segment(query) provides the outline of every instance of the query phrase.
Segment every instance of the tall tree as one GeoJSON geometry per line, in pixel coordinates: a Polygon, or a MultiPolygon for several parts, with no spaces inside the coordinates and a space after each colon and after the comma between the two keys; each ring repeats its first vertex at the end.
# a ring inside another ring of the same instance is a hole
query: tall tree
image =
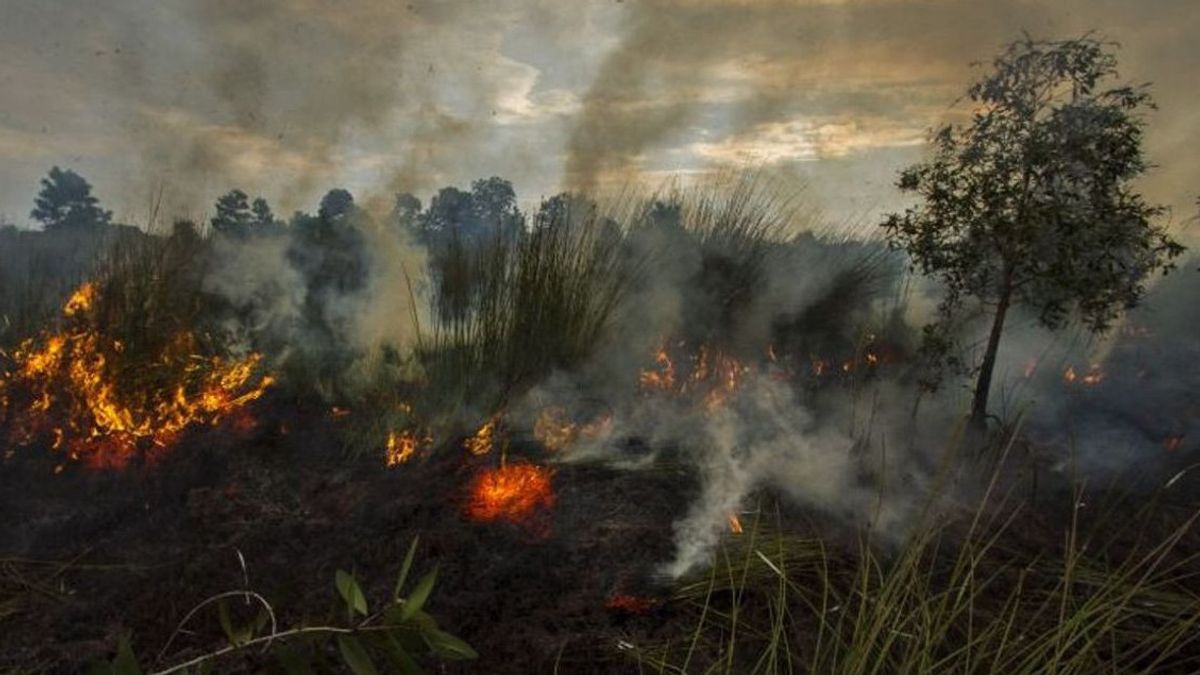
{"type": "Polygon", "coordinates": [[[253,227],[261,231],[266,231],[275,228],[279,223],[265,198],[259,197],[253,201],[250,209],[253,217],[252,223],[253,227]]]}
{"type": "Polygon", "coordinates": [[[254,219],[254,215],[249,204],[248,195],[239,189],[234,189],[219,197],[215,204],[215,214],[210,220],[211,227],[216,232],[229,236],[240,237],[248,234],[250,226],[254,219]]]}
{"type": "Polygon", "coordinates": [[[42,223],[46,230],[93,230],[109,225],[112,212],[100,209],[98,199],[91,194],[92,187],[82,176],[71,170],[63,170],[55,165],[41,181],[42,188],[35,200],[35,208],[29,213],[32,218],[42,223]]]}
{"type": "Polygon", "coordinates": [[[1163,208],[1147,203],[1132,184],[1148,168],[1142,154],[1143,113],[1154,106],[1146,88],[1115,84],[1117,60],[1108,45],[1089,36],[1067,41],[1036,41],[1028,37],[1011,44],[994,60],[991,71],[967,89],[972,108],[969,124],[944,126],[932,137],[932,158],[901,171],[897,187],[920,198],[916,206],[889,216],[883,224],[891,244],[907,251],[917,269],[942,281],[946,294],[940,306],[938,321],[926,327],[926,351],[943,356],[949,351],[948,326],[956,319],[966,298],[974,298],[990,311],[991,328],[977,374],[970,420],[974,430],[986,429],[988,396],[1004,324],[1011,308],[1023,304],[1049,329],[1060,329],[1075,317],[1094,333],[1104,331],[1120,312],[1137,304],[1144,292],[1144,279],[1157,269],[1171,270],[1170,260],[1184,251],[1159,221],[1163,208]]]}
{"type": "Polygon", "coordinates": [[[475,217],[485,237],[498,237],[509,239],[520,236],[524,229],[524,217],[518,207],[514,188],[510,182],[499,177],[491,177],[486,179],[480,179],[473,182],[471,195],[475,217]]]}

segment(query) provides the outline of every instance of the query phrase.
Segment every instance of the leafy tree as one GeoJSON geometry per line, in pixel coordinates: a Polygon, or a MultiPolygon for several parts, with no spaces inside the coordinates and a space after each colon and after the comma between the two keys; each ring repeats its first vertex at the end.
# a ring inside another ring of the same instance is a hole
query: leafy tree
{"type": "Polygon", "coordinates": [[[416,197],[409,193],[397,193],[392,214],[392,220],[401,227],[407,229],[414,230],[418,227],[418,223],[422,207],[421,201],[416,197]]]}
{"type": "Polygon", "coordinates": [[[249,229],[255,218],[255,214],[251,210],[247,194],[239,189],[234,189],[219,197],[215,204],[215,214],[210,221],[211,226],[214,231],[224,235],[238,237],[248,235],[249,229]]]}
{"type": "Polygon", "coordinates": [[[452,233],[463,234],[473,234],[475,228],[474,205],[471,193],[450,186],[440,189],[432,199],[420,222],[422,233],[429,239],[434,240],[448,236],[452,233]]]}
{"type": "Polygon", "coordinates": [[[354,208],[354,200],[352,194],[344,189],[336,188],[329,191],[322,199],[319,206],[318,215],[322,220],[331,221],[339,217],[348,215],[354,208]]]}
{"type": "Polygon", "coordinates": [[[492,177],[485,179],[480,179],[473,182],[471,195],[476,222],[484,236],[498,236],[504,238],[511,238],[519,236],[523,230],[524,218],[517,205],[515,190],[510,182],[498,177],[492,177]]]}
{"type": "Polygon", "coordinates": [[[1144,281],[1155,269],[1171,270],[1170,260],[1184,251],[1157,221],[1164,208],[1147,203],[1133,188],[1133,181],[1148,169],[1142,153],[1143,112],[1154,107],[1146,88],[1112,84],[1118,64],[1108,45],[1089,36],[1067,41],[1035,41],[1028,37],[1010,44],[994,61],[992,70],[967,90],[973,109],[969,124],[944,126],[933,135],[931,159],[902,170],[897,187],[920,198],[918,205],[888,217],[883,224],[891,244],[907,251],[918,269],[943,281],[946,292],[936,323],[926,327],[926,353],[944,358],[950,351],[949,327],[960,315],[965,298],[974,298],[991,312],[991,328],[975,386],[970,422],[976,431],[986,427],[987,400],[1001,336],[1010,307],[1023,304],[1049,329],[1060,329],[1075,317],[1093,332],[1105,331],[1121,311],[1137,304],[1144,292],[1144,281]]]}
{"type": "Polygon", "coordinates": [[[42,223],[46,230],[94,230],[108,225],[111,220],[111,212],[101,209],[97,198],[91,194],[92,187],[82,176],[71,170],[63,170],[54,165],[46,178],[41,179],[42,188],[35,202],[35,208],[29,213],[32,218],[42,223]]]}
{"type": "Polygon", "coordinates": [[[267,201],[263,197],[258,197],[253,202],[251,206],[251,210],[253,217],[253,226],[257,229],[268,230],[276,227],[278,223],[267,201]]]}

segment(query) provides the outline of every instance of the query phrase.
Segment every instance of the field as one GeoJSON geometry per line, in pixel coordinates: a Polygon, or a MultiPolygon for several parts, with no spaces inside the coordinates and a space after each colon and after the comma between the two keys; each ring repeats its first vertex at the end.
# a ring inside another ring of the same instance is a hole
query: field
{"type": "MultiPolygon", "coordinates": [[[[1004,349],[987,432],[968,427],[965,378],[948,374],[934,391],[922,385],[929,366],[919,348],[930,288],[907,274],[906,260],[867,233],[822,227],[801,200],[752,176],[693,187],[547,200],[520,228],[486,218],[478,229],[445,227],[434,219],[373,218],[352,205],[250,232],[206,232],[183,222],[167,233],[113,227],[102,236],[0,231],[8,271],[0,279],[0,442],[0,669],[13,673],[100,672],[533,672],[592,673],[1195,672],[1200,669],[1196,446],[1198,411],[1194,280],[1169,278],[1099,344],[1053,339],[1017,325],[1004,349]]],[[[976,324],[955,327],[966,354],[977,350],[976,324]]]]}

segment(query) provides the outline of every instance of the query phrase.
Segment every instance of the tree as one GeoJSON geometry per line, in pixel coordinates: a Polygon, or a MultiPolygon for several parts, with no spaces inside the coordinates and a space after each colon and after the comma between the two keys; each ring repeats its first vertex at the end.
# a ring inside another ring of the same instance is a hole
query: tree
{"type": "Polygon", "coordinates": [[[499,177],[486,178],[473,181],[471,195],[476,219],[485,236],[511,239],[519,236],[524,231],[524,218],[517,205],[515,191],[510,182],[499,177]]]}
{"type": "Polygon", "coordinates": [[[98,199],[91,194],[92,187],[82,176],[71,170],[63,170],[54,165],[46,178],[41,180],[42,189],[35,201],[35,207],[30,214],[31,218],[40,221],[46,230],[94,230],[108,225],[111,220],[111,212],[100,209],[98,199]]]}
{"type": "Polygon", "coordinates": [[[253,216],[253,225],[257,230],[266,231],[274,228],[279,224],[267,202],[263,197],[258,197],[253,202],[251,206],[251,212],[253,216]]]}
{"type": "Polygon", "coordinates": [[[1020,304],[1033,312],[1045,327],[1058,330],[1077,317],[1092,332],[1103,332],[1122,311],[1135,306],[1144,294],[1144,280],[1155,270],[1171,270],[1171,260],[1184,250],[1157,221],[1165,209],[1147,203],[1131,183],[1148,169],[1142,154],[1143,112],[1154,107],[1146,88],[1112,84],[1118,64],[1108,45],[1088,36],[1068,41],[1035,41],[1027,37],[1011,44],[994,60],[992,71],[967,89],[973,109],[969,124],[944,126],[932,136],[932,158],[901,171],[897,187],[920,198],[918,205],[888,217],[883,224],[891,245],[907,250],[916,268],[941,280],[946,290],[937,321],[926,327],[925,351],[945,357],[949,350],[948,326],[959,316],[964,300],[973,297],[991,312],[991,326],[974,391],[970,425],[977,431],[986,429],[987,402],[999,344],[1009,309],[1020,304]]]}
{"type": "Polygon", "coordinates": [[[335,188],[326,193],[319,205],[318,216],[327,222],[331,222],[340,217],[350,214],[355,206],[352,194],[345,189],[335,188]]]}
{"type": "Polygon", "coordinates": [[[250,226],[254,219],[249,203],[247,194],[239,189],[234,189],[219,197],[215,204],[216,214],[209,220],[213,231],[229,236],[240,237],[248,234],[250,226]]]}
{"type": "Polygon", "coordinates": [[[392,221],[403,229],[415,231],[418,226],[418,221],[422,208],[421,200],[409,193],[397,193],[392,213],[392,221]]]}

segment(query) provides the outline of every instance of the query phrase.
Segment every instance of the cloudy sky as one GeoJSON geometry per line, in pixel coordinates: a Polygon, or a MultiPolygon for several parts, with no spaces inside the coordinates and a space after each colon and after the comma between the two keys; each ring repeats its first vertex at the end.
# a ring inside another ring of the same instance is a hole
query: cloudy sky
{"type": "Polygon", "coordinates": [[[816,0],[767,1],[737,0],[488,0],[0,0],[0,212],[8,222],[25,223],[41,175],[52,165],[71,166],[94,182],[98,196],[125,221],[146,224],[154,194],[163,194],[164,215],[202,218],[215,196],[235,186],[267,197],[281,213],[310,208],[329,187],[349,187],[363,203],[386,204],[397,189],[425,195],[437,187],[491,175],[507,176],[527,203],[562,189],[627,183],[639,176],[652,181],[744,164],[776,175],[787,185],[807,185],[806,198],[835,220],[864,221],[901,203],[891,183],[898,168],[920,157],[926,131],[946,116],[976,71],[971,67],[1026,30],[1036,37],[1070,37],[1091,29],[1121,44],[1122,76],[1132,82],[1151,82],[1160,110],[1152,117],[1147,152],[1157,167],[1144,186],[1151,198],[1175,207],[1177,223],[1190,218],[1200,187],[1200,87],[1200,8],[1195,0],[816,0]]]}

